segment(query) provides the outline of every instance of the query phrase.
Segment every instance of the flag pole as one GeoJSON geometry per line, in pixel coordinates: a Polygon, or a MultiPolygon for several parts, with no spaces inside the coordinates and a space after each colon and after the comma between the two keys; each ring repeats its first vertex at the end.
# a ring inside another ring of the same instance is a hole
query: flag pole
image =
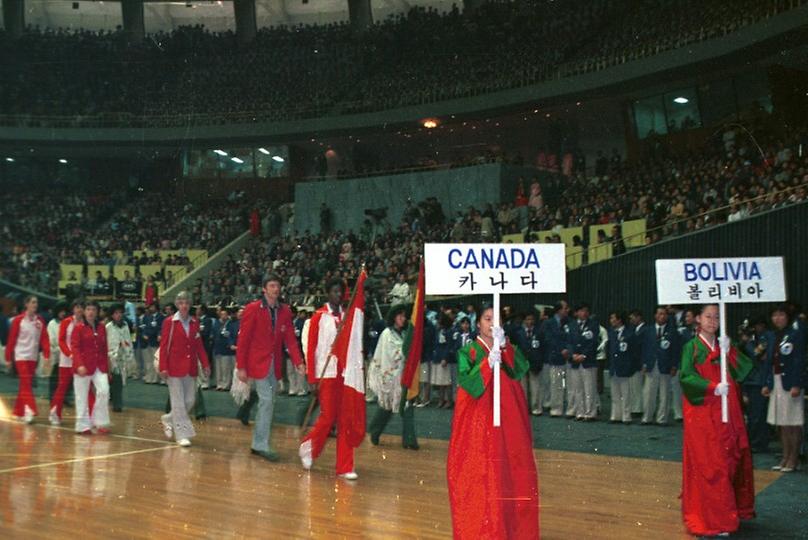
{"type": "MultiPolygon", "coordinates": [[[[493,423],[494,427],[499,427],[501,423],[500,382],[500,363],[496,363],[493,368],[494,391],[493,398],[493,423]]],[[[493,323],[494,327],[500,326],[500,294],[495,292],[493,296],[493,323]]],[[[503,345],[494,337],[493,348],[497,351],[503,345]]]]}
{"type": "MultiPolygon", "coordinates": [[[[720,362],[721,376],[720,380],[722,384],[727,384],[727,356],[728,352],[725,347],[721,347],[720,352],[720,362]]],[[[729,337],[727,333],[726,312],[726,304],[720,301],[719,306],[720,328],[721,337],[725,336],[729,337]]],[[[722,423],[728,423],[728,395],[721,395],[721,403],[722,423]]]]}

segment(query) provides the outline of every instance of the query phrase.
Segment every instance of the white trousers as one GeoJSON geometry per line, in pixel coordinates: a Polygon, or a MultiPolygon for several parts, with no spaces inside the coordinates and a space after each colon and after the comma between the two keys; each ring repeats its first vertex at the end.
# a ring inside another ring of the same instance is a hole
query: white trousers
{"type": "Polygon", "coordinates": [[[567,404],[566,415],[570,417],[583,418],[583,400],[584,396],[583,379],[583,367],[574,368],[568,365],[566,373],[567,393],[567,404]]]}
{"type": "Polygon", "coordinates": [[[550,412],[551,416],[560,416],[564,414],[564,379],[566,368],[566,366],[549,366],[550,374],[550,412]]]}
{"type": "Polygon", "coordinates": [[[629,400],[630,413],[639,414],[643,412],[642,401],[643,375],[641,371],[639,371],[630,377],[630,392],[629,400]]]}
{"type": "Polygon", "coordinates": [[[542,412],[543,402],[543,391],[541,374],[547,369],[545,368],[541,372],[536,373],[529,371],[527,376],[529,392],[529,407],[531,411],[535,411],[542,412]]]}
{"type": "Polygon", "coordinates": [[[599,396],[597,390],[597,367],[581,368],[582,374],[582,416],[587,419],[596,418],[597,416],[599,404],[599,396]]]}
{"type": "Polygon", "coordinates": [[[107,374],[97,369],[92,375],[80,376],[74,373],[73,380],[76,409],[76,418],[75,431],[80,433],[96,427],[106,427],[110,425],[109,414],[109,379],[107,374]],[[96,398],[91,415],[88,401],[91,382],[94,387],[96,398]]]}
{"type": "Polygon", "coordinates": [[[153,384],[154,383],[158,383],[160,380],[159,374],[155,371],[154,364],[154,355],[157,349],[156,347],[146,347],[144,350],[144,373],[143,378],[144,382],[153,384]]]}
{"type": "Polygon", "coordinates": [[[674,420],[678,421],[683,419],[682,391],[680,382],[677,371],[677,375],[671,377],[671,388],[672,394],[671,405],[674,420]]]}
{"type": "Polygon", "coordinates": [[[644,374],[643,399],[643,412],[642,423],[650,423],[655,420],[659,424],[667,424],[668,420],[668,414],[670,406],[669,399],[671,388],[671,375],[661,373],[655,364],[653,370],[644,374]]]}
{"type": "Polygon", "coordinates": [[[548,410],[550,407],[550,397],[551,393],[550,388],[551,387],[550,380],[551,379],[550,375],[551,367],[545,364],[539,375],[540,393],[542,401],[541,402],[541,407],[548,410]]]}
{"type": "Polygon", "coordinates": [[[620,421],[626,423],[631,423],[631,413],[629,401],[630,399],[630,378],[610,376],[611,402],[611,421],[620,421]]]}
{"type": "Polygon", "coordinates": [[[216,383],[217,388],[229,389],[231,385],[235,363],[235,355],[215,355],[216,383]]]}

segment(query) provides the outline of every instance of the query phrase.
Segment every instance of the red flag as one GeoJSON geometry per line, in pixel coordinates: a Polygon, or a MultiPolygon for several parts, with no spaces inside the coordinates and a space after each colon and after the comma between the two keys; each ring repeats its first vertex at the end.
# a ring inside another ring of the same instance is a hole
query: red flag
{"type": "Polygon", "coordinates": [[[403,399],[412,400],[419,394],[420,372],[420,365],[423,348],[424,318],[425,310],[424,294],[425,290],[425,282],[424,263],[422,258],[420,265],[418,283],[408,330],[403,345],[403,351],[406,356],[406,363],[402,375],[401,383],[405,390],[403,399]]]}
{"type": "Polygon", "coordinates": [[[338,369],[343,375],[343,389],[341,401],[341,412],[349,444],[353,447],[358,447],[365,436],[366,418],[363,355],[364,305],[365,307],[364,284],[367,275],[363,268],[356,283],[351,302],[345,315],[344,323],[338,334],[332,347],[332,354],[336,357],[338,369]]]}

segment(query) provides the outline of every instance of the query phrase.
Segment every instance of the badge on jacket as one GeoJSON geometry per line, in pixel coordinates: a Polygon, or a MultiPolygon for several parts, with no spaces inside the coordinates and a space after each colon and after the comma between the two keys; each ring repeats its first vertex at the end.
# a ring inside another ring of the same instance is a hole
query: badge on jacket
{"type": "Polygon", "coordinates": [[[791,355],[793,351],[793,344],[787,341],[785,341],[780,344],[779,351],[780,349],[780,354],[786,356],[791,355]]]}

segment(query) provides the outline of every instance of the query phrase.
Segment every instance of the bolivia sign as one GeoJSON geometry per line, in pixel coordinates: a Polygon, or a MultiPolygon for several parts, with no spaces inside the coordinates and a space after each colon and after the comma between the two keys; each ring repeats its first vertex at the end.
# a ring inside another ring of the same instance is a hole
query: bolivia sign
{"type": "Polygon", "coordinates": [[[780,302],[786,299],[785,281],[782,257],[751,257],[747,258],[656,260],[657,293],[660,304],[730,303],[765,302],[780,302]]]}

